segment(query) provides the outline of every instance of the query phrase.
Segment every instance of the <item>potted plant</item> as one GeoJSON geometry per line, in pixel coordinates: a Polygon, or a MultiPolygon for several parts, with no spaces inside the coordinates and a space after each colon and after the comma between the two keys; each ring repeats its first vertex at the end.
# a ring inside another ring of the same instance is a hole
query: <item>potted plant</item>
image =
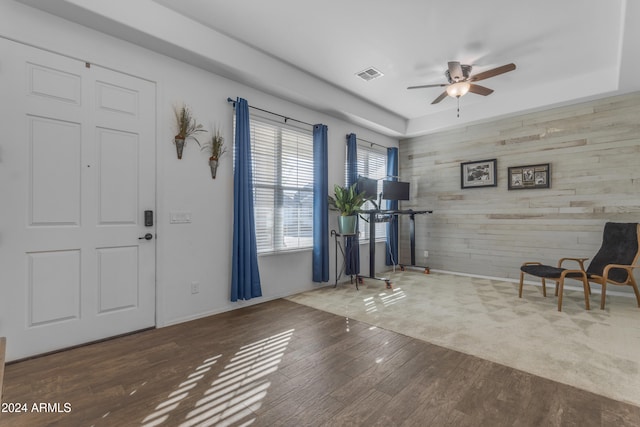
{"type": "Polygon", "coordinates": [[[200,149],[205,150],[210,154],[209,161],[209,166],[210,164],[212,178],[215,179],[219,160],[226,151],[226,147],[224,145],[224,139],[219,130],[216,128],[213,133],[213,135],[209,141],[204,144],[200,149]]]}
{"type": "Polygon", "coordinates": [[[328,201],[332,209],[340,212],[338,219],[338,229],[340,234],[345,235],[356,234],[357,220],[357,212],[367,200],[364,192],[358,192],[356,182],[351,187],[344,187],[337,185],[334,186],[334,197],[328,195],[328,201]]]}
{"type": "Polygon", "coordinates": [[[178,159],[182,159],[182,154],[185,142],[187,138],[193,138],[198,143],[199,147],[201,145],[195,136],[198,133],[207,131],[199,124],[198,124],[193,116],[191,110],[184,104],[180,107],[174,107],[174,111],[176,123],[175,122],[177,133],[174,140],[176,145],[178,159]]]}

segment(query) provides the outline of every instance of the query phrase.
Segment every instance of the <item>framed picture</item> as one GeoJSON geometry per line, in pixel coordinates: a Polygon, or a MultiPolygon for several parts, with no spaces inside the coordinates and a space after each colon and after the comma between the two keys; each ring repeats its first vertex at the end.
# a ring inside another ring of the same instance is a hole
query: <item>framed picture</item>
{"type": "Polygon", "coordinates": [[[525,189],[546,188],[550,188],[550,164],[541,164],[537,165],[533,165],[510,167],[508,169],[508,190],[525,189]]]}
{"type": "Polygon", "coordinates": [[[490,159],[488,160],[484,160],[471,162],[461,163],[461,188],[493,187],[497,186],[497,163],[496,159],[490,159]]]}

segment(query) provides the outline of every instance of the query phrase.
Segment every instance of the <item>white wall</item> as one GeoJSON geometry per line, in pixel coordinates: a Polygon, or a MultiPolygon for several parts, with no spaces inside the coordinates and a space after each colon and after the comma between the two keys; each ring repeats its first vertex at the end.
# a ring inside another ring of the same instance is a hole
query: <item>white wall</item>
{"type": "MultiPolygon", "coordinates": [[[[248,100],[251,105],[266,109],[310,123],[325,123],[329,129],[329,186],[342,182],[344,177],[345,135],[354,131],[359,137],[387,146],[397,146],[397,141],[371,131],[296,105],[167,57],[8,0],[0,0],[0,36],[100,65],[156,82],[157,92],[157,289],[158,293],[157,324],[162,326],[273,299],[321,286],[311,281],[311,251],[259,257],[263,297],[237,303],[230,303],[233,191],[232,156],[228,154],[222,158],[216,179],[212,181],[207,162],[208,157],[192,140],[187,143],[182,160],[177,159],[173,139],[175,133],[172,126],[174,104],[184,102],[191,107],[198,120],[208,128],[218,125],[230,147],[233,132],[232,125],[233,109],[226,99],[239,96],[248,100]],[[169,224],[170,211],[192,211],[192,224],[169,224]],[[192,296],[190,289],[191,281],[200,281],[200,293],[192,296]]],[[[368,245],[361,246],[363,273],[368,272],[368,245]]],[[[377,267],[384,268],[384,246],[379,244],[377,267]]],[[[331,244],[331,284],[333,280],[333,240],[331,244]]],[[[331,217],[330,228],[337,227],[337,221],[331,217]]]]}

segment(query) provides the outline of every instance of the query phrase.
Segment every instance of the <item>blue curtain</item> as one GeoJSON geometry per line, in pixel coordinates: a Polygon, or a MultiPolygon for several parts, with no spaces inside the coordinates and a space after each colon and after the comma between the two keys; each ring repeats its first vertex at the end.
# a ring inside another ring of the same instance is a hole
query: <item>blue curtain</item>
{"type": "Polygon", "coordinates": [[[258,267],[256,238],[254,218],[251,146],[249,115],[249,106],[245,99],[237,98],[235,105],[236,122],[235,133],[234,196],[234,214],[233,237],[232,270],[231,301],[244,300],[262,296],[258,267]]]}
{"type": "Polygon", "coordinates": [[[328,213],[328,160],[327,125],[315,124],[313,130],[313,153],[314,163],[313,168],[314,172],[313,193],[313,255],[312,277],[314,282],[327,282],[329,279],[329,236],[328,213]]]}
{"type": "MultiPolygon", "coordinates": [[[[347,256],[345,270],[345,274],[352,275],[359,275],[360,270],[359,244],[358,235],[346,238],[345,249],[347,256]]],[[[347,186],[349,187],[357,182],[358,177],[357,164],[357,141],[355,133],[347,134],[347,186]]]]}
{"type": "MultiPolygon", "coordinates": [[[[397,265],[399,261],[398,258],[398,215],[393,215],[391,221],[387,223],[387,233],[386,244],[387,248],[386,255],[386,265],[397,265]]],[[[398,148],[393,147],[391,148],[387,148],[387,179],[397,181],[398,171],[398,148]]],[[[391,210],[398,210],[398,200],[386,200],[386,209],[391,210]]]]}

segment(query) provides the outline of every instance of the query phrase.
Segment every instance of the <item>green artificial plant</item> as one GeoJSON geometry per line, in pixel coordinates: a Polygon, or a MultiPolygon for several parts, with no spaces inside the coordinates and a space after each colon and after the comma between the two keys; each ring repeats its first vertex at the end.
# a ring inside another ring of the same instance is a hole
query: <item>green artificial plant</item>
{"type": "Polygon", "coordinates": [[[358,192],[356,182],[351,187],[344,187],[337,185],[334,186],[335,197],[328,195],[328,201],[333,210],[338,210],[342,216],[347,216],[356,215],[358,211],[367,200],[364,192],[358,192]]]}
{"type": "Polygon", "coordinates": [[[200,143],[195,136],[197,133],[206,132],[202,125],[197,123],[191,112],[190,108],[183,104],[179,107],[174,107],[174,110],[176,122],[176,129],[177,133],[175,139],[185,140],[190,137],[194,139],[200,147],[200,143]]]}
{"type": "Polygon", "coordinates": [[[226,151],[226,148],[224,143],[224,139],[219,129],[215,128],[212,136],[209,141],[208,141],[202,145],[201,149],[207,152],[210,156],[210,160],[219,160],[226,151]]]}

